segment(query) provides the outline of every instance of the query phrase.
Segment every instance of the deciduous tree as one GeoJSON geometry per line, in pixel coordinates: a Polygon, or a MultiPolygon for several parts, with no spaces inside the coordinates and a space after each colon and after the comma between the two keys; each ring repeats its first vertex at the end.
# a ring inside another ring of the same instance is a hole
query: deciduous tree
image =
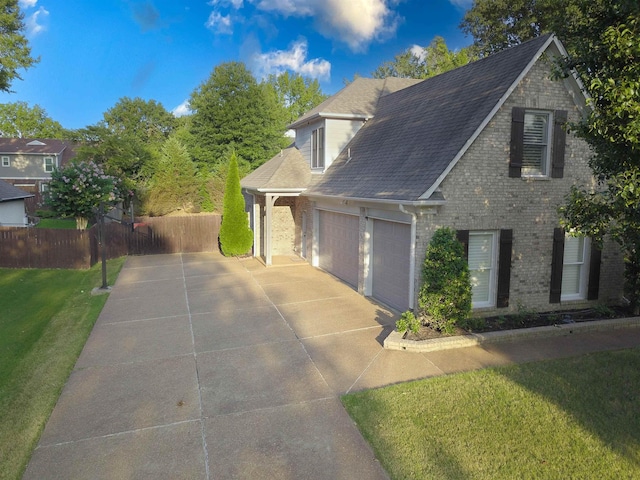
{"type": "Polygon", "coordinates": [[[31,107],[25,102],[21,101],[11,103],[0,104],[0,136],[8,138],[50,138],[57,139],[66,138],[69,134],[62,126],[62,125],[48,116],[45,110],[38,105],[31,107]]]}
{"type": "Polygon", "coordinates": [[[77,229],[85,229],[89,220],[95,216],[96,209],[102,204],[107,207],[116,205],[122,198],[117,179],[106,174],[100,166],[93,162],[74,162],[60,169],[55,169],[52,173],[49,188],[45,195],[45,202],[56,212],[62,216],[76,217],[77,229]]]}
{"type": "Polygon", "coordinates": [[[18,69],[28,69],[40,60],[31,57],[31,50],[27,40],[24,34],[25,26],[23,21],[24,17],[19,7],[18,0],[4,0],[0,9],[0,91],[10,92],[11,86],[15,79],[21,79],[18,69]]]}
{"type": "Polygon", "coordinates": [[[467,47],[457,51],[449,50],[444,39],[437,35],[427,47],[409,49],[395,56],[394,60],[384,62],[371,74],[375,78],[397,77],[425,79],[467,64],[474,59],[467,47]]]}
{"type": "Polygon", "coordinates": [[[281,148],[286,144],[282,123],[278,117],[278,106],[273,95],[269,94],[265,85],[259,84],[243,63],[237,62],[229,62],[216,66],[208,79],[193,92],[190,98],[190,106],[193,113],[190,123],[190,129],[193,141],[190,150],[195,160],[211,168],[225,159],[232,150],[240,157],[255,167],[272,157],[281,148]]]}

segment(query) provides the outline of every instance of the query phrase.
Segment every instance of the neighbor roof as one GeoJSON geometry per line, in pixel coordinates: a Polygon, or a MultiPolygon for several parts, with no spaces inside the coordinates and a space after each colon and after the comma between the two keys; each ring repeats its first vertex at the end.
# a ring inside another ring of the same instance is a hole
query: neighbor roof
{"type": "Polygon", "coordinates": [[[17,154],[40,155],[61,155],[61,164],[64,165],[67,161],[75,156],[74,143],[68,140],[50,139],[36,139],[14,138],[0,138],[0,154],[17,154]]]}
{"type": "Polygon", "coordinates": [[[374,116],[381,97],[423,81],[419,79],[400,78],[390,77],[383,79],[358,78],[338,92],[293,122],[288,128],[296,128],[319,117],[344,117],[369,119],[374,116]]]}
{"type": "Polygon", "coordinates": [[[431,195],[447,173],[508,96],[517,83],[550,44],[554,37],[545,35],[388,95],[381,96],[376,115],[363,126],[318,182],[308,190],[305,194],[396,201],[421,201],[431,195]]]}
{"type": "Polygon", "coordinates": [[[241,186],[246,189],[264,191],[272,191],[303,190],[308,186],[311,178],[311,173],[308,164],[295,146],[292,145],[282,151],[270,160],[242,179],[241,186]]]}
{"type": "Polygon", "coordinates": [[[33,197],[34,195],[29,193],[14,186],[0,179],[0,202],[4,202],[9,201],[16,200],[33,197]]]}

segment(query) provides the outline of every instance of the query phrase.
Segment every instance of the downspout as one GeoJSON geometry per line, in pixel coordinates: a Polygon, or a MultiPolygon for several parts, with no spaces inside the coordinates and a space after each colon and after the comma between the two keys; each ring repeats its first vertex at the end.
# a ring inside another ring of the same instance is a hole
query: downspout
{"type": "Polygon", "coordinates": [[[409,270],[410,280],[409,303],[412,310],[415,308],[415,275],[416,261],[415,256],[416,246],[415,246],[417,226],[417,213],[406,210],[403,204],[399,204],[399,209],[403,214],[410,215],[412,219],[411,222],[411,234],[410,257],[410,272],[409,270]]]}

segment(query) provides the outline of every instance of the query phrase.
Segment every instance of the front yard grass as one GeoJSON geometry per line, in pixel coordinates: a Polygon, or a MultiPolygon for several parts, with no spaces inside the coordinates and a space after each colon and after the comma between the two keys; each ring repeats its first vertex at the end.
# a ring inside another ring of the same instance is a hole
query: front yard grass
{"type": "MultiPolygon", "coordinates": [[[[19,479],[44,426],[100,312],[108,295],[91,296],[91,290],[101,285],[101,265],[97,264],[89,270],[0,269],[0,479],[19,479]]],[[[124,262],[124,258],[108,261],[108,281],[112,285],[124,262]]]]}
{"type": "Polygon", "coordinates": [[[429,379],[346,395],[341,400],[392,479],[499,479],[640,478],[640,348],[593,354],[574,358],[508,366],[429,379]]]}

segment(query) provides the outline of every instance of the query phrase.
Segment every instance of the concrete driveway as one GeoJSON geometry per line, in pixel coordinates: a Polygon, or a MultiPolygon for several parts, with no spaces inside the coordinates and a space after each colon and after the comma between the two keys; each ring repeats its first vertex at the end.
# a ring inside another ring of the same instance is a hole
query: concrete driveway
{"type": "Polygon", "coordinates": [[[361,296],[331,276],[304,264],[266,268],[254,259],[228,259],[216,254],[196,254],[129,257],[47,424],[25,474],[26,480],[59,479],[378,479],[388,478],[339,401],[340,394],[409,380],[510,363],[576,355],[598,350],[629,348],[640,344],[640,328],[615,330],[424,353],[383,350],[382,341],[393,328],[397,314],[361,296]]]}
{"type": "Polygon", "coordinates": [[[345,478],[388,478],[338,400],[341,393],[437,373],[427,360],[407,363],[407,353],[383,351],[380,343],[396,321],[396,314],[362,297],[338,280],[305,264],[267,269],[254,259],[228,259],[216,254],[196,254],[129,257],[49,420],[25,474],[24,479],[201,479],[273,478],[284,479],[345,478]]]}

